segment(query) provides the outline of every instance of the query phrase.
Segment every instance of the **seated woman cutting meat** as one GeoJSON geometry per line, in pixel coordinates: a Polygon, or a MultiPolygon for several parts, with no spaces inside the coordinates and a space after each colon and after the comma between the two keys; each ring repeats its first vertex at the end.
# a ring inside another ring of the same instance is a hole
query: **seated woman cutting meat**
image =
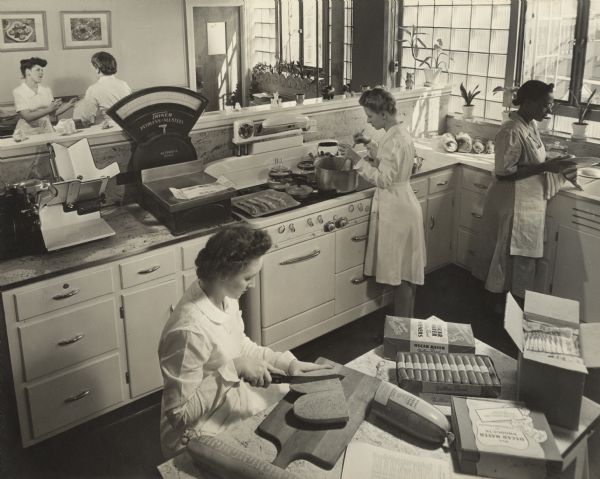
{"type": "Polygon", "coordinates": [[[187,438],[196,434],[215,434],[263,410],[283,397],[289,388],[283,385],[271,385],[271,373],[298,374],[324,368],[322,365],[300,361],[290,352],[277,352],[254,343],[246,336],[238,300],[247,289],[253,286],[262,266],[262,258],[271,246],[271,240],[266,232],[242,226],[224,228],[208,240],[206,246],[198,255],[195,262],[198,279],[185,293],[172,314],[163,331],[159,346],[159,359],[164,381],[162,402],[161,441],[164,456],[170,457],[183,447],[187,438]]]}

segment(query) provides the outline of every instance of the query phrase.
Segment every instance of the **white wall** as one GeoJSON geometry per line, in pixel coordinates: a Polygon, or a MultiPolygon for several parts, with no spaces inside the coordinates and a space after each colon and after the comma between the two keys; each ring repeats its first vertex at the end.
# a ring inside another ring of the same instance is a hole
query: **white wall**
{"type": "Polygon", "coordinates": [[[0,52],[0,105],[13,104],[12,91],[21,81],[19,63],[21,59],[38,56],[48,60],[44,84],[52,89],[54,96],[83,94],[89,85],[95,81],[95,73],[89,60],[94,52],[101,50],[109,51],[118,61],[118,76],[129,83],[133,90],[160,85],[187,86],[186,42],[184,8],[184,0],[0,0],[0,12],[45,11],[48,36],[48,50],[0,52]],[[87,11],[111,11],[111,48],[98,48],[63,50],[60,11],[87,11]]]}

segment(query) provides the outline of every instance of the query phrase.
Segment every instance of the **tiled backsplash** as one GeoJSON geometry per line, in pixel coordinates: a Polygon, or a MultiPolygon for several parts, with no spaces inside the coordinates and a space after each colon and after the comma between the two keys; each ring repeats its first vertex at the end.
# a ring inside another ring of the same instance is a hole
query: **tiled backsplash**
{"type": "MultiPolygon", "coordinates": [[[[449,95],[445,94],[440,97],[399,99],[397,105],[400,118],[405,119],[413,136],[429,136],[443,132],[446,128],[445,123],[448,107],[449,95]]],[[[308,115],[317,121],[317,131],[305,133],[305,141],[312,141],[327,138],[333,138],[343,141],[351,141],[353,133],[362,129],[376,139],[384,132],[374,132],[367,123],[363,108],[358,106],[348,108],[327,110],[308,115]]],[[[232,142],[233,131],[231,126],[191,131],[192,142],[198,153],[199,158],[203,159],[206,163],[231,156],[236,154],[235,146],[232,142]]],[[[33,156],[28,156],[0,163],[0,177],[4,183],[12,183],[29,177],[48,178],[50,173],[48,155],[44,153],[33,156]]],[[[91,147],[96,167],[101,168],[117,161],[122,172],[127,171],[132,150],[132,144],[126,141],[111,144],[91,147]]],[[[127,203],[131,201],[130,195],[126,194],[124,186],[117,186],[114,179],[109,182],[106,191],[108,203],[127,203]]]]}

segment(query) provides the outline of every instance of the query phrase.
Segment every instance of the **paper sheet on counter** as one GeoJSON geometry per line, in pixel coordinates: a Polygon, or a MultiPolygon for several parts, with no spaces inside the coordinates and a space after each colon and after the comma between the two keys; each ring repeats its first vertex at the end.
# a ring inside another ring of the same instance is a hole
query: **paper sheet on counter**
{"type": "Polygon", "coordinates": [[[393,479],[400,478],[423,479],[450,479],[450,465],[445,461],[424,456],[415,456],[396,452],[391,450],[361,442],[351,442],[348,446],[345,455],[341,479],[393,479]]]}
{"type": "Polygon", "coordinates": [[[234,183],[224,176],[219,176],[215,182],[207,184],[191,186],[184,188],[168,188],[177,200],[189,200],[212,194],[226,190],[230,188],[235,188],[235,183],[234,183]]]}

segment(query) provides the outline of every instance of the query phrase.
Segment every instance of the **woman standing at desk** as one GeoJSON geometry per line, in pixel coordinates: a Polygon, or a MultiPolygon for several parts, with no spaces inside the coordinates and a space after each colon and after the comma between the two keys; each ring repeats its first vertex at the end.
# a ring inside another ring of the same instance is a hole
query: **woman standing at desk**
{"type": "Polygon", "coordinates": [[[37,57],[21,60],[20,65],[21,74],[24,80],[18,87],[13,90],[13,96],[16,110],[20,117],[14,129],[20,129],[26,133],[36,133],[53,132],[50,116],[60,115],[72,107],[77,99],[75,98],[64,104],[61,99],[54,99],[50,88],[41,85],[47,61],[37,57]]]}
{"type": "Polygon", "coordinates": [[[495,179],[491,184],[487,194],[483,211],[481,229],[476,250],[473,274],[485,282],[485,288],[493,293],[502,293],[509,291],[522,298],[526,289],[534,290],[537,259],[543,257],[543,249],[546,203],[560,188],[561,177],[571,180],[577,176],[575,164],[564,158],[549,161],[536,123],[552,112],[553,100],[553,85],[536,80],[531,80],[524,83],[517,92],[513,104],[519,107],[518,111],[510,113],[509,120],[502,125],[495,139],[495,179]],[[563,175],[553,175],[549,173],[560,173],[563,175]]]}
{"type": "Polygon", "coordinates": [[[416,286],[424,284],[424,270],[426,258],[422,210],[409,182],[415,157],[415,148],[410,134],[398,119],[395,98],[383,88],[377,87],[362,93],[359,102],[364,109],[368,123],[378,130],[384,129],[385,133],[379,144],[361,134],[354,135],[354,143],[365,143],[371,159],[360,157],[350,145],[340,145],[340,154],[350,158],[361,176],[376,186],[372,204],[364,271],[366,275],[374,276],[377,282],[394,286],[394,315],[412,317],[416,286]]]}
{"type": "Polygon", "coordinates": [[[245,226],[237,226],[222,229],[208,240],[206,246],[198,255],[195,262],[198,279],[185,293],[172,314],[163,331],[159,345],[159,359],[164,381],[162,402],[161,441],[164,456],[170,457],[184,447],[185,439],[196,434],[214,435],[263,410],[283,397],[289,388],[283,385],[270,385],[272,372],[294,375],[326,367],[297,360],[291,352],[277,352],[254,343],[246,336],[238,300],[248,287],[252,287],[262,265],[262,257],[272,245],[268,233],[245,226]]]}

